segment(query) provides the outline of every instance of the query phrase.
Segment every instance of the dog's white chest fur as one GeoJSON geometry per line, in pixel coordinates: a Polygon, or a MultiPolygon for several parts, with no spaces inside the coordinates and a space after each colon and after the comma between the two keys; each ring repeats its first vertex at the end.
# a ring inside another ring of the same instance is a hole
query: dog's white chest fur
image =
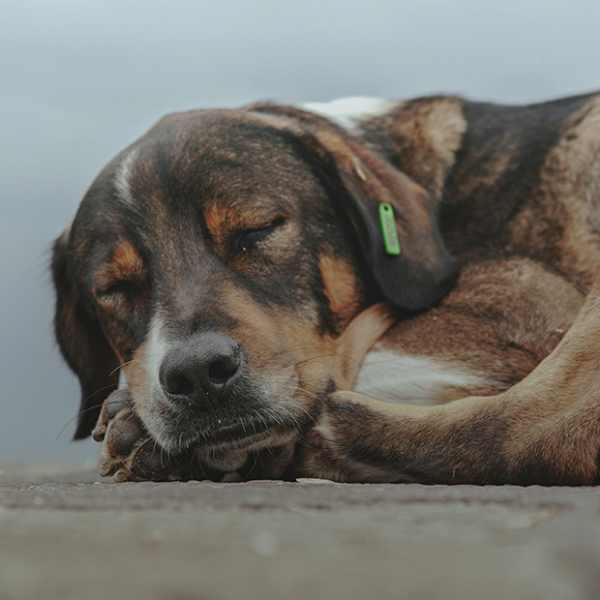
{"type": "Polygon", "coordinates": [[[393,403],[401,403],[425,405],[434,405],[447,399],[452,388],[466,389],[487,386],[492,383],[484,374],[471,369],[462,363],[421,356],[403,355],[376,349],[367,354],[356,379],[353,391],[377,400],[393,403]]]}

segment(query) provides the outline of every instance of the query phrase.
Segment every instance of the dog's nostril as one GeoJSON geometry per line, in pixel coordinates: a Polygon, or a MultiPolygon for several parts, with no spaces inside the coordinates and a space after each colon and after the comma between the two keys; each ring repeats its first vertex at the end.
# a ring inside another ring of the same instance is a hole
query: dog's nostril
{"type": "Polygon", "coordinates": [[[175,375],[167,379],[166,384],[166,389],[170,394],[177,395],[191,395],[194,391],[194,386],[190,380],[186,377],[182,375],[175,375]]]}
{"type": "Polygon", "coordinates": [[[211,333],[201,333],[173,347],[162,361],[159,374],[159,379],[164,393],[175,401],[195,402],[202,410],[210,410],[215,407],[215,403],[227,401],[236,382],[243,372],[243,350],[239,343],[223,335],[211,333]]]}
{"type": "Polygon", "coordinates": [[[208,375],[212,383],[218,385],[227,383],[236,373],[239,367],[239,363],[236,361],[231,361],[225,360],[223,361],[218,361],[211,364],[208,370],[208,375]]]}

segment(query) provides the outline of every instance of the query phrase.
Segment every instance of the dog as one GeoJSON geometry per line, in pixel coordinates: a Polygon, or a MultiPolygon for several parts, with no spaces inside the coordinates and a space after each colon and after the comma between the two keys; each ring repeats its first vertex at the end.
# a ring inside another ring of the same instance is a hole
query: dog
{"type": "Polygon", "coordinates": [[[294,106],[260,103],[233,110],[199,110],[168,115],[104,168],[85,196],[71,224],[54,244],[52,266],[56,295],[55,330],[60,349],[81,383],[82,399],[75,439],[91,435],[101,443],[101,473],[119,481],[320,477],[345,482],[396,482],[497,484],[586,485],[597,483],[600,442],[598,357],[600,241],[600,95],[592,94],[528,106],[502,106],[443,96],[404,101],[354,99],[294,106]],[[117,391],[120,373],[127,384],[117,391]]]}

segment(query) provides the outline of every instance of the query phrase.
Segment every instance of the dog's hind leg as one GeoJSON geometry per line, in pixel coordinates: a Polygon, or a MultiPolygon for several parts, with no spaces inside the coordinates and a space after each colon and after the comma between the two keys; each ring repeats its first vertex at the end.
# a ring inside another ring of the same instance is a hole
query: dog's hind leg
{"type": "Polygon", "coordinates": [[[352,392],[335,392],[325,404],[319,422],[299,448],[296,459],[298,475],[349,481],[410,481],[445,484],[591,485],[598,481],[600,440],[600,281],[595,284],[574,324],[553,352],[523,380],[505,392],[495,396],[468,397],[443,405],[431,407],[384,403],[352,392]]]}

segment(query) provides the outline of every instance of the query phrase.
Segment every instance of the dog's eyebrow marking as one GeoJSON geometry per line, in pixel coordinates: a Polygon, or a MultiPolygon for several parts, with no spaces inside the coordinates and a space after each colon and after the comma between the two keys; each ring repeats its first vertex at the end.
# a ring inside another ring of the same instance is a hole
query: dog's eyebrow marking
{"type": "Polygon", "coordinates": [[[365,356],[354,385],[353,391],[385,402],[424,405],[435,405],[448,399],[448,394],[453,389],[471,389],[479,387],[491,387],[494,383],[485,374],[456,361],[444,361],[424,356],[399,355],[392,352],[374,350],[365,356]]]}
{"type": "Polygon", "coordinates": [[[132,173],[132,168],[137,159],[138,153],[137,149],[134,149],[121,161],[114,179],[114,184],[120,199],[127,203],[131,203],[133,202],[130,190],[130,181],[132,173]]]}
{"type": "Polygon", "coordinates": [[[141,285],[145,279],[145,266],[142,259],[134,247],[130,242],[126,241],[120,244],[115,250],[109,262],[100,268],[96,276],[96,287],[101,288],[116,281],[127,280],[131,280],[141,285]]]}
{"type": "Polygon", "coordinates": [[[228,227],[234,227],[239,225],[240,219],[238,211],[230,207],[225,207],[217,204],[210,207],[205,214],[205,222],[210,232],[214,235],[228,227]]]}
{"type": "Polygon", "coordinates": [[[366,118],[379,116],[389,112],[403,104],[403,102],[399,101],[368,97],[348,97],[326,102],[310,102],[297,105],[301,109],[316,113],[330,119],[349,131],[354,131],[358,129],[359,121],[366,118]]]}
{"type": "Polygon", "coordinates": [[[143,269],[144,265],[142,260],[138,253],[132,244],[128,242],[123,242],[114,252],[112,261],[115,269],[121,273],[128,274],[134,274],[138,275],[143,269]]]}

